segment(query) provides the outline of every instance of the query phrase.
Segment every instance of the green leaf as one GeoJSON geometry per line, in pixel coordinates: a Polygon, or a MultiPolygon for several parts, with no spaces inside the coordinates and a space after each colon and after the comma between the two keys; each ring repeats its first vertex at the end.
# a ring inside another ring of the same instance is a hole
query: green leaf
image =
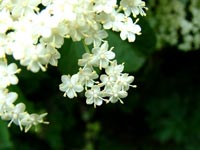
{"type": "Polygon", "coordinates": [[[127,72],[130,72],[137,71],[142,67],[146,59],[146,56],[142,53],[136,48],[133,47],[134,43],[129,43],[126,41],[121,40],[121,39],[118,33],[113,33],[115,32],[108,31],[109,36],[108,39],[110,47],[115,47],[114,51],[116,54],[116,58],[119,64],[120,63],[124,63],[125,61],[125,69],[123,69],[127,72]]]}
{"type": "Polygon", "coordinates": [[[74,42],[70,40],[65,40],[65,42],[63,46],[60,51],[61,55],[61,59],[59,61],[58,67],[61,73],[64,74],[73,74],[77,72],[78,72],[79,67],[78,64],[78,59],[80,59],[81,58],[83,53],[84,53],[84,48],[81,42],[74,42]]]}
{"type": "Polygon", "coordinates": [[[10,140],[8,129],[6,122],[3,122],[1,119],[0,121],[0,148],[1,150],[12,149],[12,142],[10,140]]]}
{"type": "Polygon", "coordinates": [[[147,20],[143,17],[139,20],[138,24],[141,26],[142,30],[141,33],[143,33],[139,36],[137,36],[133,46],[135,48],[146,56],[148,56],[152,54],[152,53],[156,51],[156,35],[154,31],[150,25],[149,24],[147,20]]]}

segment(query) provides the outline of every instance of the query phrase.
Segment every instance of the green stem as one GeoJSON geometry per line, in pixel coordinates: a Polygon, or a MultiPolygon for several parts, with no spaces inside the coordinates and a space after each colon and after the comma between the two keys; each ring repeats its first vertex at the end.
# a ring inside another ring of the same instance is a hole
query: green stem
{"type": "Polygon", "coordinates": [[[117,12],[119,12],[123,10],[124,9],[120,6],[119,8],[118,6],[117,12]]]}
{"type": "Polygon", "coordinates": [[[89,53],[90,53],[90,49],[89,48],[85,43],[82,39],[82,41],[83,45],[86,52],[89,53]]]}

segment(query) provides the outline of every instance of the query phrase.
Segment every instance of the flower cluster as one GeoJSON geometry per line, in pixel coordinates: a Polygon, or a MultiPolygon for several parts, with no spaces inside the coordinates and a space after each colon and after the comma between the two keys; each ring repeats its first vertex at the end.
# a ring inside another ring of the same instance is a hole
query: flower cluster
{"type": "Polygon", "coordinates": [[[19,125],[21,130],[23,130],[23,127],[26,133],[33,125],[36,125],[40,123],[49,123],[43,121],[43,117],[44,117],[48,114],[46,113],[40,115],[36,114],[30,114],[26,111],[25,110],[25,104],[23,103],[19,103],[15,105],[14,103],[16,100],[18,96],[19,95],[15,92],[9,92],[8,88],[6,88],[10,85],[15,85],[18,83],[18,79],[16,75],[15,74],[20,72],[20,69],[18,69],[16,64],[14,63],[12,63],[8,65],[6,61],[4,60],[0,60],[0,115],[1,119],[6,120],[10,120],[10,121],[8,125],[10,127],[12,123],[16,123],[14,124],[19,125]]]}
{"type": "Polygon", "coordinates": [[[28,70],[35,73],[41,70],[45,72],[49,64],[54,66],[58,66],[58,59],[61,57],[59,51],[64,42],[64,38],[70,38],[74,41],[84,41],[84,44],[93,46],[92,52],[85,53],[79,61],[80,71],[76,74],[71,76],[63,75],[60,90],[65,92],[64,96],[71,98],[77,96],[77,92],[86,91],[85,95],[87,104],[101,105],[103,101],[110,102],[122,101],[121,98],[127,97],[127,91],[131,85],[130,84],[134,78],[123,72],[123,64],[118,65],[116,60],[112,60],[116,57],[112,49],[108,50],[108,43],[104,40],[109,34],[105,31],[109,29],[119,33],[122,40],[127,40],[130,42],[135,42],[135,36],[140,34],[141,30],[137,17],[139,15],[145,16],[145,2],[141,0],[121,0],[118,4],[116,0],[40,0],[26,0],[22,1],[10,0],[0,0],[0,117],[4,120],[10,120],[9,126],[13,123],[20,126],[20,129],[24,129],[28,131],[32,125],[36,125],[39,123],[48,123],[42,120],[46,114],[30,114],[25,111],[25,104],[22,103],[14,104],[17,98],[17,93],[8,91],[8,86],[18,84],[18,77],[15,75],[21,71],[15,63],[8,64],[7,57],[9,54],[13,59],[17,61],[28,70]],[[94,67],[98,67],[100,70],[105,69],[105,74],[99,75],[95,72],[94,67]],[[100,82],[94,80],[99,78],[100,82]]]}
{"type": "Polygon", "coordinates": [[[63,75],[61,79],[63,81],[60,85],[60,90],[64,92],[64,96],[68,96],[69,98],[73,98],[77,96],[76,92],[81,92],[85,89],[86,90],[85,95],[87,104],[94,104],[94,107],[102,105],[103,101],[107,103],[109,102],[114,103],[118,101],[123,102],[120,98],[124,98],[128,95],[127,92],[130,86],[135,87],[137,86],[133,85],[129,85],[133,82],[134,78],[133,76],[130,76],[126,73],[122,73],[124,66],[123,64],[118,65],[116,60],[114,60],[115,56],[115,52],[112,52],[112,48],[109,50],[108,42],[106,40],[102,45],[93,48],[91,53],[84,53],[81,60],[80,58],[78,62],[80,67],[79,72],[71,76],[69,75],[63,75]],[[105,69],[105,74],[98,75],[94,68],[96,67],[100,69],[100,70],[105,69]],[[101,81],[96,81],[95,79],[99,79],[101,81]]]}
{"type": "Polygon", "coordinates": [[[161,48],[167,44],[173,46],[177,45],[180,50],[187,51],[193,49],[195,50],[200,48],[200,15],[199,17],[200,9],[200,4],[198,0],[189,0],[185,1],[179,0],[170,1],[170,2],[166,0],[159,1],[155,0],[151,0],[150,2],[149,0],[149,21],[152,26],[155,30],[155,31],[157,38],[157,48],[161,48]]]}

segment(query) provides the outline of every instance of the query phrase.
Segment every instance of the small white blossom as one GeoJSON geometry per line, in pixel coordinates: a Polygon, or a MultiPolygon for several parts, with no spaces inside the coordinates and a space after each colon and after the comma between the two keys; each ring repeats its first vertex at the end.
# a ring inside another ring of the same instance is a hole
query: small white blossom
{"type": "Polygon", "coordinates": [[[6,33],[7,30],[12,28],[13,21],[10,14],[7,10],[3,9],[5,10],[0,11],[0,33],[6,33]]]}
{"type": "Polygon", "coordinates": [[[127,97],[128,93],[126,91],[120,90],[118,86],[114,86],[113,88],[106,92],[109,92],[107,93],[110,98],[109,99],[110,102],[113,103],[117,103],[115,102],[120,101],[123,105],[123,101],[120,99],[123,98],[127,97]]]}
{"type": "Polygon", "coordinates": [[[8,108],[13,108],[14,106],[14,104],[13,104],[16,100],[18,96],[17,93],[13,92],[8,92],[8,90],[6,89],[0,89],[0,116],[6,115],[4,114],[6,113],[8,108]]]}
{"type": "Polygon", "coordinates": [[[110,76],[117,76],[121,74],[123,72],[124,68],[124,64],[120,64],[118,65],[116,60],[112,61],[111,61],[109,66],[105,69],[106,74],[110,76]]]}
{"type": "Polygon", "coordinates": [[[23,130],[21,123],[21,118],[23,118],[25,112],[24,112],[26,107],[25,106],[23,103],[18,103],[18,104],[14,106],[14,109],[13,107],[11,111],[10,109],[10,113],[8,113],[8,120],[10,120],[9,125],[8,123],[8,127],[10,127],[12,123],[16,123],[14,124],[19,125],[21,130],[23,130]]]}
{"type": "Polygon", "coordinates": [[[54,1],[52,0],[42,0],[42,4],[45,6],[49,5],[54,1]]]}
{"type": "Polygon", "coordinates": [[[76,92],[81,92],[83,91],[83,87],[79,82],[79,78],[78,74],[75,74],[70,77],[69,75],[63,75],[61,78],[62,82],[63,83],[59,85],[60,90],[64,92],[64,96],[66,96],[66,95],[70,98],[78,97],[77,96],[76,92]]]}
{"type": "Polygon", "coordinates": [[[35,126],[39,124],[39,123],[48,124],[50,123],[48,122],[43,120],[44,118],[47,114],[48,113],[39,114],[41,115],[35,114],[31,114],[26,113],[26,115],[25,113],[22,119],[21,118],[21,123],[24,127],[25,125],[25,132],[27,132],[33,125],[35,126]]]}
{"type": "Polygon", "coordinates": [[[94,47],[96,47],[100,46],[103,40],[104,39],[108,37],[108,35],[106,31],[104,30],[99,30],[97,31],[91,32],[91,34],[87,37],[85,38],[85,42],[88,46],[89,45],[93,43],[94,45],[94,47]]]}
{"type": "Polygon", "coordinates": [[[94,72],[91,68],[86,67],[84,68],[80,68],[78,73],[79,77],[79,80],[81,84],[86,86],[87,87],[91,87],[93,86],[95,81],[93,80],[98,78],[98,75],[95,70],[94,72]]]}
{"type": "Polygon", "coordinates": [[[117,76],[110,76],[103,74],[100,76],[101,83],[98,85],[103,86],[104,86],[104,90],[108,90],[108,89],[112,88],[115,83],[117,79],[117,76]]]}
{"type": "Polygon", "coordinates": [[[145,6],[145,2],[141,0],[121,0],[120,3],[120,4],[123,8],[124,11],[127,16],[130,16],[131,12],[132,13],[134,17],[135,17],[140,14],[140,15],[145,16],[146,14],[144,10],[142,9],[147,9],[145,6]]]}
{"type": "Polygon", "coordinates": [[[58,58],[59,60],[61,56],[57,49],[53,48],[55,47],[49,46],[47,44],[46,49],[49,51],[50,55],[49,60],[49,64],[51,64],[53,66],[57,66],[58,62],[58,58]]]}
{"type": "Polygon", "coordinates": [[[7,50],[8,40],[7,36],[4,34],[0,34],[0,59],[3,58],[5,58],[7,50]]]}
{"type": "Polygon", "coordinates": [[[33,23],[32,23],[34,27],[32,30],[36,33],[40,35],[45,38],[47,38],[51,36],[52,34],[52,28],[55,27],[56,27],[56,24],[57,26],[59,20],[58,19],[56,20],[53,19],[53,17],[51,17],[51,14],[45,11],[42,11],[41,13],[37,15],[32,15],[31,17],[33,18],[31,18],[33,23]]]}
{"type": "Polygon", "coordinates": [[[105,68],[109,65],[110,60],[114,59],[115,57],[115,53],[111,51],[113,49],[108,50],[108,44],[109,43],[105,42],[100,46],[102,47],[95,47],[92,49],[93,57],[92,62],[94,66],[98,66],[100,69],[105,68]]]}
{"type": "Polygon", "coordinates": [[[26,56],[24,58],[20,60],[21,65],[26,66],[27,66],[27,69],[32,71],[33,72],[37,72],[41,69],[42,71],[46,71],[45,65],[46,66],[49,62],[49,58],[50,60],[51,53],[48,53],[48,50],[50,49],[46,49],[44,45],[40,44],[36,45],[34,45],[27,50],[24,55],[26,56]]]}
{"type": "Polygon", "coordinates": [[[122,13],[120,13],[115,10],[113,10],[113,12],[109,15],[105,14],[107,13],[102,13],[97,16],[98,20],[103,24],[103,28],[106,29],[111,29],[118,32],[118,30],[119,32],[125,18],[125,15],[122,13]]]}
{"type": "Polygon", "coordinates": [[[95,0],[94,10],[98,13],[100,12],[111,13],[113,10],[117,5],[116,6],[117,0],[95,0]]]}
{"type": "Polygon", "coordinates": [[[122,90],[127,91],[128,90],[130,86],[135,88],[136,86],[137,85],[132,85],[130,84],[134,81],[134,77],[132,76],[130,76],[126,73],[125,73],[120,76],[118,76],[117,83],[118,87],[122,90]]]}
{"type": "Polygon", "coordinates": [[[79,59],[78,61],[78,65],[81,66],[87,67],[91,68],[92,67],[92,63],[93,55],[89,53],[85,53],[82,55],[82,59],[79,59]]]}
{"type": "Polygon", "coordinates": [[[16,64],[14,63],[10,63],[12,64],[7,65],[7,63],[3,61],[0,61],[0,88],[5,88],[11,84],[15,85],[16,84],[18,83],[18,79],[16,75],[15,74],[20,72],[20,69],[18,69],[16,64]]]}
{"type": "Polygon", "coordinates": [[[103,94],[100,90],[100,87],[98,86],[93,86],[91,89],[86,91],[85,94],[85,95],[87,99],[86,100],[86,104],[94,104],[95,109],[97,107],[95,106],[99,106],[102,105],[103,101],[105,101],[104,97],[103,99],[103,94]]]}
{"type": "Polygon", "coordinates": [[[40,9],[37,6],[39,5],[41,0],[24,0],[22,1],[12,1],[13,6],[12,11],[12,15],[16,18],[31,14],[35,13],[34,12],[34,11],[38,11],[40,9]]]}
{"type": "Polygon", "coordinates": [[[134,23],[133,23],[132,19],[128,17],[124,23],[122,27],[121,25],[121,31],[120,36],[122,40],[124,40],[128,39],[129,42],[134,42],[136,37],[135,35],[137,34],[138,35],[142,34],[140,33],[141,31],[141,27],[138,25],[134,23]]]}

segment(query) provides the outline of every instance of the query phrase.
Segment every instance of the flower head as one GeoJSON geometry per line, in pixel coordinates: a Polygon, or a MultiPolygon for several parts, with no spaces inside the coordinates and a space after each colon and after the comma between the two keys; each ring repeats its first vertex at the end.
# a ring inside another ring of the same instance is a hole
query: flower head
{"type": "Polygon", "coordinates": [[[108,50],[108,44],[109,43],[105,42],[100,46],[102,47],[94,47],[92,50],[93,56],[92,63],[94,66],[98,66],[100,69],[105,68],[109,65],[110,60],[111,60],[115,57],[115,53],[111,51],[113,49],[108,50]]]}
{"type": "Polygon", "coordinates": [[[20,69],[18,69],[16,64],[14,63],[10,63],[12,64],[7,65],[7,63],[3,61],[0,61],[0,88],[5,88],[11,84],[15,85],[16,84],[18,83],[18,79],[16,75],[15,74],[20,72],[20,69]]]}
{"type": "Polygon", "coordinates": [[[79,82],[79,75],[77,74],[75,74],[71,76],[67,75],[63,75],[61,78],[62,82],[63,83],[59,85],[60,90],[64,92],[64,96],[66,96],[66,95],[70,98],[78,97],[77,96],[76,92],[81,92],[83,91],[83,87],[79,82]]]}
{"type": "Polygon", "coordinates": [[[93,86],[89,91],[88,89],[85,93],[86,99],[86,104],[94,104],[95,109],[96,107],[97,106],[103,105],[102,104],[105,99],[103,98],[103,94],[100,90],[100,87],[98,86],[93,86]]]}

